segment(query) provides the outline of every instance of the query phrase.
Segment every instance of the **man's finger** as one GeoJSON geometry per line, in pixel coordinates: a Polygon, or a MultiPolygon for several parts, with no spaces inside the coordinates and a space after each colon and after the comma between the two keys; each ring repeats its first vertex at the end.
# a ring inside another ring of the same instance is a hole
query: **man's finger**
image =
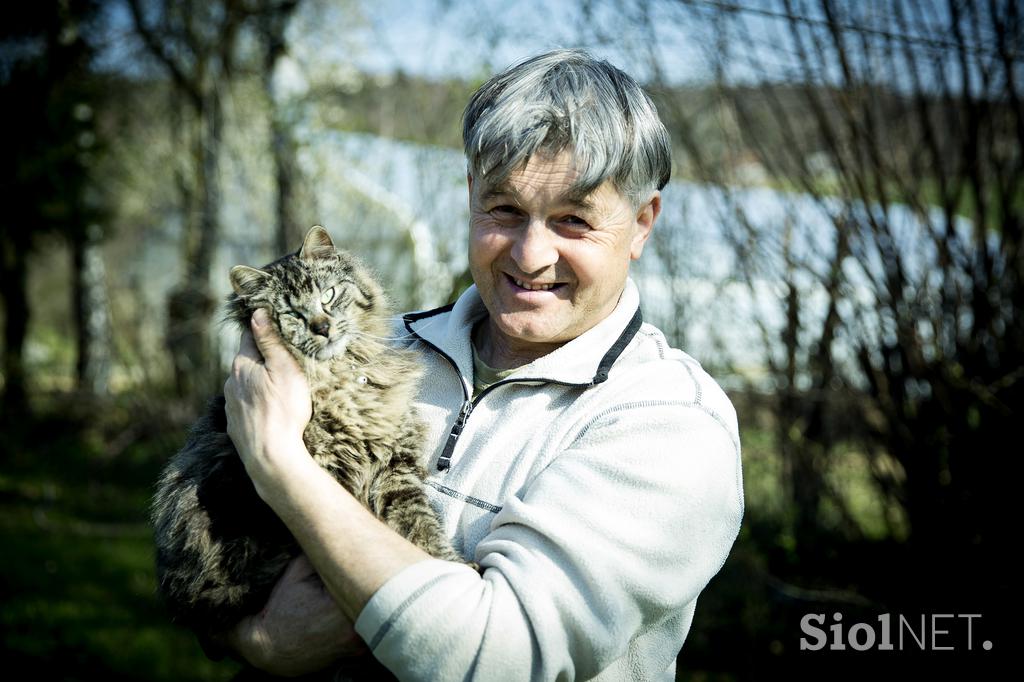
{"type": "Polygon", "coordinates": [[[233,359],[231,367],[231,373],[225,386],[225,396],[234,390],[233,386],[228,386],[234,381],[239,381],[255,367],[263,365],[263,358],[258,349],[251,333],[247,330],[243,329],[240,336],[239,347],[238,351],[233,359]]]}
{"type": "Polygon", "coordinates": [[[259,352],[269,368],[274,367],[282,367],[281,363],[285,363],[293,367],[297,365],[296,361],[284,347],[282,340],[271,324],[268,313],[262,309],[257,309],[253,314],[251,322],[252,334],[259,352]]]}
{"type": "Polygon", "coordinates": [[[238,355],[262,361],[262,356],[252,333],[249,329],[243,329],[241,332],[238,353],[238,355]]]}

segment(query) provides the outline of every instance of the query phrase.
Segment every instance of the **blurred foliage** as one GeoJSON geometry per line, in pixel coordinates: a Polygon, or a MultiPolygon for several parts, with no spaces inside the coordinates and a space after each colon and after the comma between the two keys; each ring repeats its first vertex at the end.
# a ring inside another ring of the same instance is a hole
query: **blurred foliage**
{"type": "MultiPolygon", "coordinates": [[[[28,324],[32,310],[27,298],[27,254],[61,240],[72,247],[76,274],[81,271],[83,250],[98,237],[95,225],[106,213],[104,194],[95,174],[97,158],[103,147],[94,120],[101,94],[96,79],[91,77],[90,66],[96,48],[90,37],[99,5],[89,0],[70,0],[60,3],[36,3],[29,9],[5,5],[0,16],[0,129],[0,145],[7,157],[0,171],[0,200],[5,208],[0,219],[0,308],[4,316],[4,331],[0,369],[0,405],[10,416],[22,411],[26,403],[24,352],[28,324]]],[[[77,276],[72,290],[77,302],[83,293],[77,276]]]]}
{"type": "MultiPolygon", "coordinates": [[[[722,192],[719,220],[728,232],[735,260],[729,276],[767,304],[748,320],[758,330],[770,382],[748,382],[782,472],[776,482],[785,497],[783,516],[749,515],[747,523],[767,569],[756,583],[790,597],[794,608],[850,613],[927,612],[985,614],[986,633],[1005,657],[1014,630],[1012,557],[1004,539],[1016,533],[1008,509],[1018,466],[1004,444],[1016,441],[1016,418],[1024,402],[1024,319],[1018,314],[1024,280],[1024,119],[1019,76],[1024,26],[1018,2],[926,3],[898,0],[866,4],[840,0],[774,1],[754,6],[695,1],[662,4],[676,8],[680,24],[708,19],[713,30],[699,38],[715,78],[700,106],[660,93],[687,162],[700,180],[722,192]],[[742,201],[745,186],[791,187],[776,214],[742,201]]],[[[954,665],[991,664],[961,644],[959,652],[944,660],[901,656],[899,662],[950,675],[954,665]]],[[[779,604],[771,613],[785,618],[794,612],[779,604]]],[[[864,670],[886,659],[863,656],[864,670]]],[[[842,657],[832,657],[833,670],[844,668],[842,657]]],[[[785,631],[800,632],[791,619],[785,631]]]]}
{"type": "Polygon", "coordinates": [[[383,76],[367,76],[347,85],[322,85],[308,95],[333,111],[329,124],[342,130],[370,133],[384,137],[425,144],[445,146],[461,150],[462,144],[460,120],[466,103],[480,83],[463,81],[458,79],[434,80],[400,72],[383,76]]]}

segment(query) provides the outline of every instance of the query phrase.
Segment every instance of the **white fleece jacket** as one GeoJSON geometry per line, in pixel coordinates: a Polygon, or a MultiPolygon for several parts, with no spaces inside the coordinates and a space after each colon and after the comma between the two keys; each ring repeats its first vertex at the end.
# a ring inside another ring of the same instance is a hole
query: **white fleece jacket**
{"type": "Polygon", "coordinates": [[[432,559],[410,566],[381,587],[360,614],[355,627],[379,659],[402,680],[483,680],[673,680],[676,657],[686,637],[699,593],[720,569],[738,533],[743,511],[740,447],[735,412],[724,393],[690,356],[668,346],[661,332],[640,320],[637,288],[630,280],[614,312],[591,330],[468,401],[472,384],[471,328],[486,312],[474,287],[449,308],[406,316],[410,345],[420,350],[428,367],[418,405],[430,426],[429,493],[457,548],[485,568],[482,577],[467,566],[432,559]]]}

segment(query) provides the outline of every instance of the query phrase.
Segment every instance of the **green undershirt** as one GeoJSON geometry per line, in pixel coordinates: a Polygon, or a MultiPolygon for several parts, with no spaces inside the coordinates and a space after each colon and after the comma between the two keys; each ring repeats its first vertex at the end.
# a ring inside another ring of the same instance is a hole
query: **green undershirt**
{"type": "Polygon", "coordinates": [[[483,362],[480,358],[475,344],[472,344],[473,367],[473,371],[474,398],[491,385],[513,374],[519,368],[515,368],[504,370],[499,370],[491,367],[483,362]]]}
{"type": "Polygon", "coordinates": [[[473,370],[474,398],[488,387],[506,378],[519,369],[515,368],[503,370],[496,369],[488,365],[481,360],[477,348],[482,322],[478,322],[471,335],[473,370]]]}

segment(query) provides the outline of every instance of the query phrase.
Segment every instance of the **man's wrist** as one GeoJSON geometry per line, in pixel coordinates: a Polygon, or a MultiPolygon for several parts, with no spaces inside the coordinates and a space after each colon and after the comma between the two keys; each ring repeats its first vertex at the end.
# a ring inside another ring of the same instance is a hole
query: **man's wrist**
{"type": "Polygon", "coordinates": [[[316,469],[321,469],[311,457],[304,442],[301,437],[279,438],[263,446],[261,455],[255,459],[256,466],[247,471],[261,497],[269,503],[268,495],[278,495],[291,479],[305,475],[304,465],[310,465],[316,469]]]}

